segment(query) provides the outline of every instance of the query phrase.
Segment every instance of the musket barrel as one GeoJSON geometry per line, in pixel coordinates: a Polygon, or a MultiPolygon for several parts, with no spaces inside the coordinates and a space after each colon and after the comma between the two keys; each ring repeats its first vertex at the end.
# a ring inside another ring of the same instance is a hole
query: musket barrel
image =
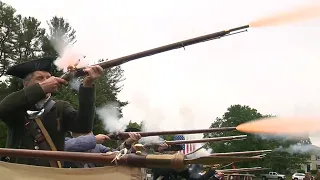
{"type": "Polygon", "coordinates": [[[232,136],[222,137],[212,138],[208,138],[193,140],[186,140],[170,141],[166,141],[166,144],[170,145],[181,144],[185,144],[198,143],[209,142],[224,141],[237,140],[244,139],[248,136],[246,135],[241,135],[237,136],[232,136]]]}
{"type": "MultiPolygon", "coordinates": [[[[144,51],[136,53],[122,57],[104,62],[98,64],[96,65],[100,65],[103,69],[105,69],[117,66],[133,60],[138,59],[156,54],[176,49],[185,47],[191,45],[207,41],[220,38],[224,36],[228,35],[232,32],[241,30],[249,28],[249,25],[244,25],[246,26],[242,26],[222,31],[209,34],[181,41],[151,49],[144,51]]],[[[72,77],[76,77],[83,76],[87,73],[84,73],[83,69],[80,68],[72,72],[68,72],[60,77],[66,80],[70,80],[72,77]]]]}
{"type": "Polygon", "coordinates": [[[149,56],[167,51],[185,47],[191,45],[210,40],[219,38],[228,34],[231,32],[236,31],[243,29],[249,28],[249,25],[244,25],[246,26],[243,26],[231,29],[218,32],[209,34],[194,38],[189,39],[174,43],[162,46],[144,51],[126,56],[112,60],[105,62],[100,63],[101,68],[108,68],[120,65],[129,61],[137,59],[144,57],[149,56]]]}
{"type": "Polygon", "coordinates": [[[255,151],[250,151],[236,152],[220,153],[216,153],[209,155],[212,156],[226,156],[241,155],[245,155],[260,154],[270,152],[272,152],[272,150],[259,150],[255,151]]]}
{"type": "MultiPolygon", "coordinates": [[[[97,163],[105,165],[116,165],[113,161],[118,153],[107,154],[101,153],[89,153],[77,152],[55,151],[33,150],[22,149],[18,149],[0,148],[0,156],[31,158],[51,160],[70,161],[88,162],[93,163],[97,163]]],[[[184,160],[184,154],[180,153],[172,155],[138,155],[132,153],[126,154],[116,161],[117,165],[123,165],[135,167],[145,167],[149,168],[162,167],[169,167],[177,169],[182,169],[185,167],[184,160]]]]}
{"type": "MultiPolygon", "coordinates": [[[[113,162],[117,154],[115,153],[110,154],[98,153],[69,152],[63,151],[50,151],[38,150],[16,149],[0,148],[0,156],[16,157],[31,158],[51,160],[70,161],[88,162],[93,163],[97,163],[105,165],[115,165],[115,162],[113,162]]],[[[177,162],[175,155],[167,155],[163,156],[155,155],[138,155],[131,153],[132,154],[127,154],[121,157],[120,159],[116,160],[117,165],[123,165],[135,167],[160,167],[171,166],[176,168],[180,167],[183,163],[184,155],[182,154],[179,155],[183,157],[179,157],[177,162]],[[173,161],[176,161],[176,163],[172,164],[173,161]],[[159,164],[154,164],[155,161],[159,164]]]]}
{"type": "MultiPolygon", "coordinates": [[[[43,159],[52,160],[71,161],[75,161],[88,162],[106,164],[112,164],[111,162],[115,157],[115,153],[114,155],[110,155],[95,153],[70,152],[62,151],[52,151],[38,150],[18,149],[0,148],[0,156],[17,157],[30,158],[43,159]]],[[[116,162],[119,164],[125,164],[125,158],[118,161],[116,162]]]]}
{"type": "Polygon", "coordinates": [[[116,164],[121,165],[136,167],[156,168],[157,167],[167,167],[177,169],[183,169],[186,165],[191,164],[204,164],[221,163],[225,163],[256,160],[263,158],[255,157],[204,157],[189,159],[185,159],[184,154],[178,153],[171,155],[139,155],[131,153],[123,155],[120,159],[115,160],[117,153],[89,153],[77,152],[55,151],[33,150],[22,149],[18,149],[0,148],[0,156],[27,158],[31,158],[51,160],[70,161],[88,162],[95,163],[112,166],[116,164]]]}
{"type": "Polygon", "coordinates": [[[228,173],[243,172],[258,171],[270,170],[270,168],[263,168],[259,167],[256,167],[252,168],[246,168],[232,169],[216,170],[217,172],[228,173]]]}
{"type": "MultiPolygon", "coordinates": [[[[214,128],[204,129],[188,130],[184,130],[166,131],[148,132],[138,132],[141,136],[142,137],[154,136],[167,135],[184,134],[188,134],[207,133],[218,132],[231,131],[236,130],[236,127],[223,127],[221,128],[214,128]]],[[[115,135],[113,134],[107,135],[112,139],[124,139],[129,138],[129,133],[127,132],[119,132],[119,133],[115,135]],[[116,137],[117,136],[119,137],[116,137]]]]}

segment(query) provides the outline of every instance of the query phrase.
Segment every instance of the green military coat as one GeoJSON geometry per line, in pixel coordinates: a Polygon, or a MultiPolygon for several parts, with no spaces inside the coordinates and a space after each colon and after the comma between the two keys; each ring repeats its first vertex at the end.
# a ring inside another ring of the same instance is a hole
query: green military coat
{"type": "MultiPolygon", "coordinates": [[[[56,103],[50,111],[41,119],[43,124],[50,136],[58,151],[64,151],[65,134],[69,131],[80,133],[88,133],[92,130],[95,111],[95,88],[93,87],[88,88],[81,85],[79,89],[79,108],[77,112],[68,102],[62,101],[56,101],[56,103]],[[56,107],[60,105],[60,109],[56,107]],[[59,120],[58,116],[62,116],[59,120]]],[[[7,148],[24,149],[36,149],[36,148],[33,136],[29,134],[25,127],[26,110],[34,109],[36,103],[45,98],[46,95],[39,84],[33,84],[19,91],[13,93],[9,95],[0,102],[0,119],[8,126],[7,148]]],[[[45,160],[21,158],[10,158],[9,162],[40,166],[50,166],[49,161],[45,160]]]]}

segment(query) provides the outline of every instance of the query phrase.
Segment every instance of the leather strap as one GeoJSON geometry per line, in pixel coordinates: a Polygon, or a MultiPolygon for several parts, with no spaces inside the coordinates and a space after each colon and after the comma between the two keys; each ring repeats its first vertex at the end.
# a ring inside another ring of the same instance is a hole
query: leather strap
{"type": "MultiPolygon", "coordinates": [[[[55,103],[56,102],[50,99],[45,105],[44,108],[45,110],[43,114],[41,115],[41,119],[39,117],[32,120],[26,119],[26,123],[25,126],[26,128],[34,138],[35,143],[36,143],[40,146],[35,146],[35,149],[48,150],[57,151],[57,150],[49,134],[45,128],[41,120],[47,114],[51,110],[55,103]]],[[[61,162],[59,161],[54,161],[50,160],[49,162],[52,167],[62,168],[61,162]]]]}
{"type": "Polygon", "coordinates": [[[45,111],[44,112],[40,117],[40,119],[44,119],[42,118],[49,112],[51,112],[49,111],[53,108],[52,107],[57,103],[51,99],[49,100],[48,101],[45,105],[44,108],[45,111]]]}
{"type": "MultiPolygon", "coordinates": [[[[36,118],[35,121],[40,129],[43,135],[50,147],[52,151],[57,151],[57,150],[49,134],[45,128],[41,120],[39,119],[41,118],[36,118]]],[[[61,168],[62,166],[61,167],[61,162],[59,161],[49,161],[51,166],[54,167],[56,167],[61,168]]]]}

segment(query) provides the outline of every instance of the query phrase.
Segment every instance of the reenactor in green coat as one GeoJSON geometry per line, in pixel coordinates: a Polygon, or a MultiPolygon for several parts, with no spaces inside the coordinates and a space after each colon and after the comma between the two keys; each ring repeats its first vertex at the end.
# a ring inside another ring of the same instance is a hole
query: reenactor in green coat
{"type": "MultiPolygon", "coordinates": [[[[23,89],[13,93],[4,98],[0,103],[0,119],[8,126],[7,148],[24,149],[41,150],[64,151],[65,136],[66,132],[70,131],[78,133],[88,133],[92,131],[95,111],[95,90],[94,81],[102,75],[103,69],[99,66],[93,66],[85,69],[88,75],[84,78],[79,88],[79,107],[77,112],[68,102],[59,100],[53,101],[50,94],[53,93],[63,84],[67,86],[68,82],[58,77],[53,76],[53,71],[55,67],[53,63],[54,57],[37,59],[13,66],[9,68],[6,74],[14,76],[23,80],[23,89]]],[[[41,166],[62,167],[62,162],[28,158],[22,158],[2,157],[2,159],[8,162],[31,165],[41,166]]]]}

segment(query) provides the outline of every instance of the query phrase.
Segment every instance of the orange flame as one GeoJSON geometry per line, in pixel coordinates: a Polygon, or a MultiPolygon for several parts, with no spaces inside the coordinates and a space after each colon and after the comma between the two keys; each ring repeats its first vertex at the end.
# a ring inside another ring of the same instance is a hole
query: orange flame
{"type": "Polygon", "coordinates": [[[255,133],[276,134],[298,135],[300,134],[320,131],[320,126],[318,126],[320,118],[297,118],[299,117],[293,118],[292,118],[270,117],[272,118],[264,118],[248,122],[240,125],[236,127],[237,130],[242,132],[255,133]]]}
{"type": "Polygon", "coordinates": [[[257,27],[272,26],[282,24],[290,23],[294,22],[303,21],[314,19],[320,17],[320,4],[318,3],[314,4],[306,5],[302,7],[296,8],[289,11],[279,13],[256,20],[250,23],[249,22],[250,27],[257,27]]]}
{"type": "Polygon", "coordinates": [[[63,72],[69,71],[67,70],[72,70],[76,68],[84,67],[89,65],[89,61],[86,59],[84,59],[84,56],[79,53],[74,51],[71,49],[66,49],[64,53],[60,58],[55,61],[55,65],[59,68],[63,70],[65,71],[63,72]]]}

